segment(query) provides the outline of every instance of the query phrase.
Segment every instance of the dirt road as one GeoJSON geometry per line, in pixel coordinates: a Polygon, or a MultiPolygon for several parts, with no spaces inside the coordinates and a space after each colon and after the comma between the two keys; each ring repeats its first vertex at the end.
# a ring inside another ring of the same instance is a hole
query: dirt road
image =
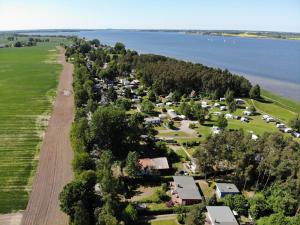
{"type": "Polygon", "coordinates": [[[69,138],[69,133],[74,114],[74,108],[72,90],[72,79],[73,65],[65,62],[64,50],[60,49],[59,61],[63,66],[63,70],[60,76],[57,95],[50,121],[44,138],[40,154],[39,164],[37,170],[34,181],[31,195],[26,209],[23,216],[21,224],[24,225],[68,225],[68,217],[64,213],[60,211],[59,206],[58,196],[64,185],[70,181],[73,177],[71,162],[73,155],[69,138]]]}

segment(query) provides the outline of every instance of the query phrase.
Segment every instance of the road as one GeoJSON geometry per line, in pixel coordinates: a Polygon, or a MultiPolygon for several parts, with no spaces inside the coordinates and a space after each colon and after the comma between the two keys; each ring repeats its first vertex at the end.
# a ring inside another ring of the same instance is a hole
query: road
{"type": "Polygon", "coordinates": [[[64,50],[60,48],[59,62],[64,66],[60,76],[57,95],[51,116],[41,149],[39,163],[34,180],[32,191],[28,204],[23,216],[21,224],[24,225],[68,225],[68,216],[60,211],[58,197],[64,185],[73,179],[73,174],[71,166],[73,155],[69,138],[69,133],[74,116],[74,101],[72,91],[72,81],[73,65],[65,61],[64,50]]]}

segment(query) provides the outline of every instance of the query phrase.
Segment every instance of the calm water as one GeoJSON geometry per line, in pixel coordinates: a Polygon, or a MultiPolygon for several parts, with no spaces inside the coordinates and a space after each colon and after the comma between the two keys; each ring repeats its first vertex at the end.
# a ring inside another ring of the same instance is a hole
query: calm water
{"type": "Polygon", "coordinates": [[[261,39],[257,39],[233,37],[190,35],[172,32],[151,32],[139,31],[117,30],[98,30],[96,31],[86,31],[71,33],[62,32],[58,34],[65,34],[76,35],[90,39],[97,38],[103,43],[113,45],[118,41],[123,42],[128,48],[133,49],[141,53],[154,53],[194,62],[200,63],[215,67],[226,68],[232,72],[244,75],[254,83],[258,83],[265,88],[283,95],[300,101],[300,41],[261,39]]]}

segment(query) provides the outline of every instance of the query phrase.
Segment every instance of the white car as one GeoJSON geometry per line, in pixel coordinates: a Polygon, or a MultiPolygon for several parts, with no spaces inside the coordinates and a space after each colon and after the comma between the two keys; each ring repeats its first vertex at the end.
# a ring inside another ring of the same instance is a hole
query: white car
{"type": "Polygon", "coordinates": [[[275,122],[274,118],[270,117],[269,116],[266,120],[266,122],[275,122]]]}

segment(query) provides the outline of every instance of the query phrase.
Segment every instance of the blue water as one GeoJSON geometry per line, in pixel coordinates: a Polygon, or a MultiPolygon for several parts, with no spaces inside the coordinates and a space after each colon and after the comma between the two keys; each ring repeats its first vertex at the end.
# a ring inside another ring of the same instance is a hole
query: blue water
{"type": "Polygon", "coordinates": [[[98,30],[90,31],[53,33],[53,34],[76,35],[90,39],[97,38],[103,43],[113,45],[118,41],[123,42],[128,48],[133,49],[141,53],[152,53],[164,55],[180,59],[204,64],[210,66],[223,68],[239,74],[246,75],[252,82],[257,83],[266,88],[288,97],[296,99],[300,101],[300,41],[272,39],[262,39],[214,36],[191,35],[182,33],[168,32],[152,32],[140,31],[118,30],[98,30]]]}

